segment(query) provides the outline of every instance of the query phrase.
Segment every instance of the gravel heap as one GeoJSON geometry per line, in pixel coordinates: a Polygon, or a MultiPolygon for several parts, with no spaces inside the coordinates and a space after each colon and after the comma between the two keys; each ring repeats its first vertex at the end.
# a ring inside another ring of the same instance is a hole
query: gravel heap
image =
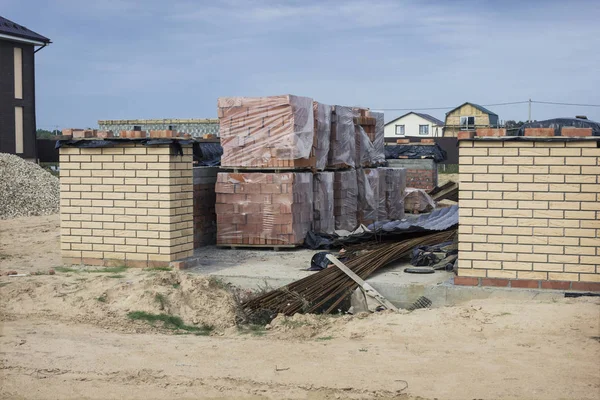
{"type": "Polygon", "coordinates": [[[58,213],[60,202],[60,180],[36,164],[25,160],[15,155],[0,153],[0,219],[7,219],[25,216],[45,215],[58,213]]]}

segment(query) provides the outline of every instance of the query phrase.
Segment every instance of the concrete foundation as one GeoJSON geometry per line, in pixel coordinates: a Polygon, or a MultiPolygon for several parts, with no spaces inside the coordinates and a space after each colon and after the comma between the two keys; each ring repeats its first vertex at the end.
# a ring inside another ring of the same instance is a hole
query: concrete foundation
{"type": "MultiPolygon", "coordinates": [[[[212,276],[233,285],[252,290],[269,288],[275,289],[315,273],[304,269],[309,268],[311,258],[317,251],[304,249],[274,252],[274,251],[219,249],[212,246],[206,246],[195,251],[194,257],[188,260],[189,272],[212,276]]],[[[367,281],[385,297],[398,307],[406,308],[423,295],[432,301],[432,307],[440,307],[454,305],[476,299],[499,298],[531,300],[536,299],[548,301],[564,297],[564,291],[508,288],[453,286],[454,273],[439,270],[433,274],[408,274],[403,271],[409,265],[407,260],[393,264],[372,276],[367,281]]]]}

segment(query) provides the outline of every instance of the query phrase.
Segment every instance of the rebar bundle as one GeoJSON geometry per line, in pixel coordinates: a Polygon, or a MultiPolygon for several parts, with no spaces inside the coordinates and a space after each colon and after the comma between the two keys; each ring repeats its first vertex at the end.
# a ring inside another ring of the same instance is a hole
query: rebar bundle
{"type": "MultiPolygon", "coordinates": [[[[331,313],[356,289],[357,284],[337,267],[330,267],[278,289],[269,292],[243,303],[242,307],[248,314],[260,310],[268,310],[274,314],[281,313],[290,316],[299,312],[306,313],[322,312],[331,313]]],[[[432,245],[451,240],[457,230],[442,231],[410,238],[397,242],[380,243],[373,246],[369,246],[367,251],[345,263],[348,267],[364,280],[377,270],[409,254],[415,246],[432,245]]]]}

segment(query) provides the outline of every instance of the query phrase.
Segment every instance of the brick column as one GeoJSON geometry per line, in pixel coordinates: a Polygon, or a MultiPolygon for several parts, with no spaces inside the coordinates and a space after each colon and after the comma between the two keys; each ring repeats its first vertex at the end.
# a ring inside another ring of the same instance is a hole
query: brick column
{"type": "Polygon", "coordinates": [[[61,210],[61,247],[64,264],[108,265],[125,265],[133,267],[166,266],[172,261],[191,256],[193,251],[193,213],[192,150],[191,145],[183,145],[184,156],[173,155],[169,145],[145,146],[140,143],[124,142],[113,147],[93,148],[61,147],[60,152],[61,210]]]}
{"type": "Polygon", "coordinates": [[[483,137],[460,141],[460,191],[459,262],[457,283],[470,285],[475,284],[518,287],[587,290],[600,290],[600,150],[597,139],[593,138],[571,141],[558,137],[541,140],[504,141],[483,137]]]}

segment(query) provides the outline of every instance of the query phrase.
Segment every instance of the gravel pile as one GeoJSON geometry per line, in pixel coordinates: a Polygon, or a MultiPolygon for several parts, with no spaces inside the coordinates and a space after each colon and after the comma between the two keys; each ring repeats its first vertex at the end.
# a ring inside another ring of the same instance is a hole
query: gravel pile
{"type": "Polygon", "coordinates": [[[59,213],[60,191],[59,179],[49,173],[38,165],[11,154],[0,153],[0,219],[7,219],[25,216],[45,215],[59,213]]]}

